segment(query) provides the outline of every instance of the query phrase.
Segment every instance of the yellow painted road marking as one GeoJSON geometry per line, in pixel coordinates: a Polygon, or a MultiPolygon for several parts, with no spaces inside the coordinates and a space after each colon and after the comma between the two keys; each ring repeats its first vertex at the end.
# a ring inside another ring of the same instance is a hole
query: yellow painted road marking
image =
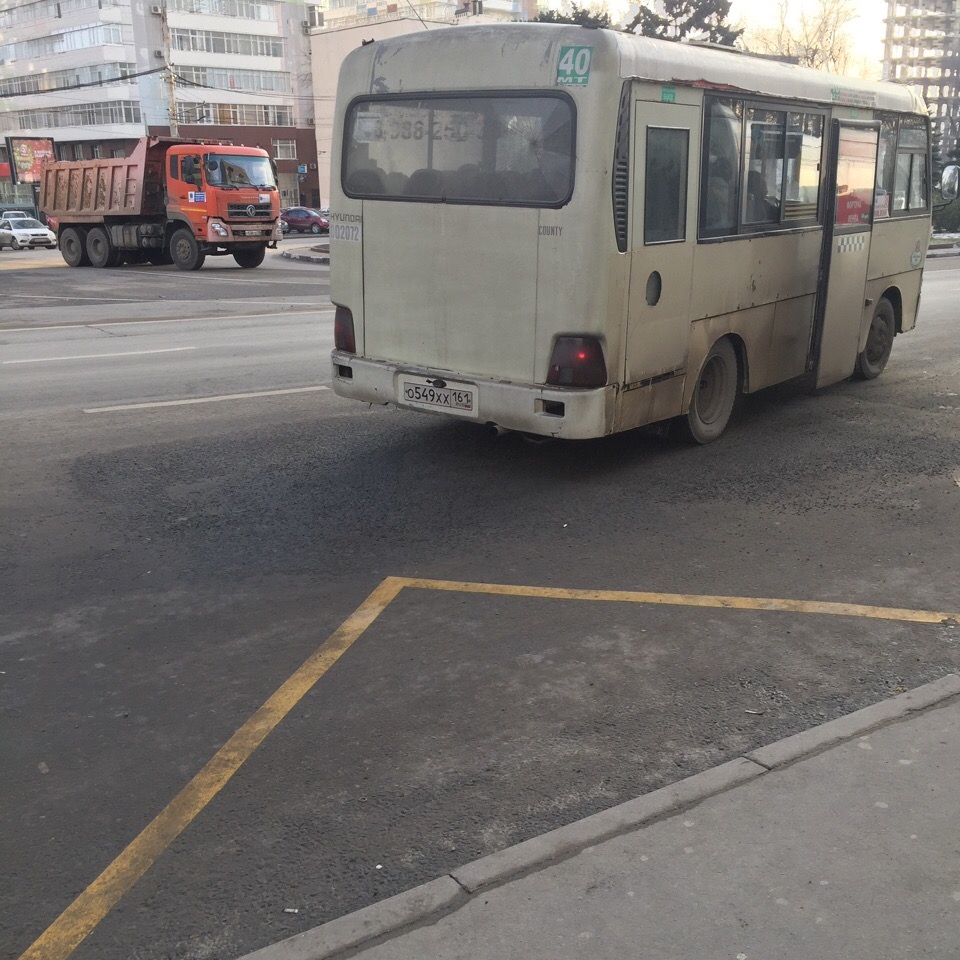
{"type": "Polygon", "coordinates": [[[861,617],[921,623],[960,622],[960,613],[955,613],[802,600],[543,587],[397,577],[386,577],[353,613],[237,731],[187,785],[21,956],[19,960],[65,960],[222,788],[297,703],[367,629],[404,588],[505,596],[787,612],[861,617]]]}
{"type": "Polygon", "coordinates": [[[860,617],[923,623],[938,623],[960,619],[960,613],[952,613],[829,602],[765,598],[678,594],[626,591],[590,590],[403,578],[402,586],[432,590],[525,597],[649,604],[792,612],[860,617]]]}
{"type": "Polygon", "coordinates": [[[386,578],[317,650],[233,735],[183,789],[22,955],[20,960],[65,960],[111,909],[224,786],[253,752],[297,703],[377,618],[404,585],[395,578],[386,578]]]}

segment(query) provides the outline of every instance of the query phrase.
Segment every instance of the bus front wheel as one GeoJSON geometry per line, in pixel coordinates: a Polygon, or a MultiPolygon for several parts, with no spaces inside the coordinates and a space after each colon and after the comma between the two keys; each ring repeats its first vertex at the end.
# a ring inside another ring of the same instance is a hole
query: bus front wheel
{"type": "Polygon", "coordinates": [[[711,347],[700,370],[687,414],[680,421],[687,440],[700,444],[707,444],[719,438],[725,429],[733,409],[738,389],[738,363],[736,353],[729,338],[722,338],[711,347]]]}
{"type": "Polygon", "coordinates": [[[882,297],[878,302],[872,318],[865,348],[856,358],[855,377],[861,380],[871,380],[877,378],[883,371],[890,357],[896,330],[895,310],[888,299],[882,297]]]}

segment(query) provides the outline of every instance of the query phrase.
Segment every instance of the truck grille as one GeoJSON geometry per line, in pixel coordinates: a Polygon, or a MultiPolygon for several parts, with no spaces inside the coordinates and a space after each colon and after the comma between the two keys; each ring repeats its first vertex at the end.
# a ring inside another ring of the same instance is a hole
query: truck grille
{"type": "Polygon", "coordinates": [[[229,203],[227,206],[227,215],[231,218],[269,218],[271,215],[271,207],[270,203],[253,203],[249,204],[237,203],[229,203]]]}

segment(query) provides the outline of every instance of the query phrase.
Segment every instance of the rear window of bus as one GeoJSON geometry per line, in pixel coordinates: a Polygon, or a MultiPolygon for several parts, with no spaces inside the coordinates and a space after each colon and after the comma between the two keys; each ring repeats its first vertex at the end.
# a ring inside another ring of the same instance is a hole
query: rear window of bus
{"type": "Polygon", "coordinates": [[[569,201],[573,186],[575,149],[575,112],[572,100],[563,93],[526,96],[521,94],[377,98],[354,101],[347,111],[341,181],[345,194],[355,198],[482,204],[558,207],[569,201]]]}

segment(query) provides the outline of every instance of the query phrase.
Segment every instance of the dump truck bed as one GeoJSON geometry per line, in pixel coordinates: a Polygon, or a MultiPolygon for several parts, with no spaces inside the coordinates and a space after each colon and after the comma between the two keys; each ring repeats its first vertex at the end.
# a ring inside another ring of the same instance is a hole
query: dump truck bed
{"type": "Polygon", "coordinates": [[[163,175],[164,148],[158,141],[140,141],[130,157],[76,161],[61,161],[44,167],[40,195],[40,208],[49,216],[71,221],[99,221],[106,217],[138,217],[164,214],[163,175]]]}

